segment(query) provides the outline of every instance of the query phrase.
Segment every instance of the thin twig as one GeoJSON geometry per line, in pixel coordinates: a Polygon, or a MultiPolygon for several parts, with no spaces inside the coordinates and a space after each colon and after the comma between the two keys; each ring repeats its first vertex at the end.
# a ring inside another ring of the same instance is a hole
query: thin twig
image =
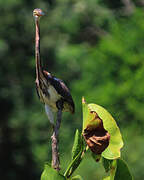
{"type": "Polygon", "coordinates": [[[58,148],[58,142],[59,142],[58,138],[59,132],[61,121],[62,115],[62,111],[60,110],[58,110],[57,115],[57,119],[56,124],[53,128],[53,135],[51,136],[52,142],[52,167],[58,171],[60,170],[60,162],[58,148]]]}

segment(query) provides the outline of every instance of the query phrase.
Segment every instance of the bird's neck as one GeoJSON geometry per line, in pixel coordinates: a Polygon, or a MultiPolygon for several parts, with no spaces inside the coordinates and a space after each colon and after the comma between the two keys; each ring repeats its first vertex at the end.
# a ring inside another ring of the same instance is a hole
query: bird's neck
{"type": "Polygon", "coordinates": [[[35,34],[36,32],[35,37],[35,52],[36,66],[36,75],[38,79],[39,79],[41,72],[42,74],[42,69],[40,55],[40,34],[39,21],[37,17],[35,20],[36,29],[35,34]]]}

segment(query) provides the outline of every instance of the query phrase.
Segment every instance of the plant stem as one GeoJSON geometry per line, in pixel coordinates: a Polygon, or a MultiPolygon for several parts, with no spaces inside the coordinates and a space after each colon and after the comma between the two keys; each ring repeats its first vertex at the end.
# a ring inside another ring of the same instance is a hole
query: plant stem
{"type": "Polygon", "coordinates": [[[61,121],[62,115],[62,111],[60,110],[58,110],[57,115],[57,119],[56,124],[57,125],[53,126],[53,135],[51,136],[52,142],[52,167],[58,171],[60,170],[60,162],[58,148],[58,144],[59,140],[58,139],[59,132],[61,121]]]}

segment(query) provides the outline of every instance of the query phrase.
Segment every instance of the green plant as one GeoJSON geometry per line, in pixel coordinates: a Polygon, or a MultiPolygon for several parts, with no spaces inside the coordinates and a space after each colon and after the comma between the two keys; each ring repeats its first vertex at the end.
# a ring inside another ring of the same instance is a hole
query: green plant
{"type": "Polygon", "coordinates": [[[87,104],[83,97],[82,101],[83,113],[83,126],[81,134],[78,129],[76,130],[75,137],[72,150],[72,156],[71,161],[67,167],[66,171],[62,176],[59,172],[55,170],[47,163],[41,176],[41,180],[81,180],[83,179],[80,175],[72,176],[74,172],[78,167],[89,149],[91,150],[92,156],[96,162],[102,163],[103,166],[108,175],[108,176],[103,178],[103,180],[119,180],[123,179],[131,180],[133,179],[131,175],[127,165],[124,160],[121,159],[121,149],[123,146],[123,142],[121,134],[119,129],[115,121],[109,112],[102,107],[96,104],[87,104]]]}

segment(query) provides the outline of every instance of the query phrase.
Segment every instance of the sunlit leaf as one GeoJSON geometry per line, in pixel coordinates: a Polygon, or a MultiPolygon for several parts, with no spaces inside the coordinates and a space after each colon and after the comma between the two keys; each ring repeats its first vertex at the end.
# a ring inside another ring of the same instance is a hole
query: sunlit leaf
{"type": "Polygon", "coordinates": [[[85,128],[86,130],[87,126],[91,127],[89,126],[93,126],[97,127],[99,125],[99,121],[92,120],[95,118],[95,114],[91,113],[91,109],[87,107],[89,106],[88,105],[85,101],[83,97],[82,101],[83,111],[83,132],[85,128]]]}
{"type": "Polygon", "coordinates": [[[103,178],[103,180],[111,180],[110,177],[110,176],[103,178]]]}
{"type": "Polygon", "coordinates": [[[66,180],[65,177],[60,174],[55,170],[47,164],[45,164],[44,171],[43,171],[41,176],[41,180],[66,180]]]}
{"type": "MultiPolygon", "coordinates": [[[[104,128],[105,129],[109,132],[110,136],[110,140],[109,145],[102,154],[103,157],[107,159],[115,159],[120,157],[120,150],[123,146],[123,142],[121,134],[119,129],[114,119],[109,112],[102,107],[96,104],[88,104],[88,110],[86,110],[85,115],[86,113],[91,114],[88,112],[93,111],[95,111],[102,120],[104,128]]],[[[90,118],[90,115],[86,115],[86,116],[83,128],[84,127],[85,127],[90,118]],[[88,119],[86,122],[86,118],[88,119]]],[[[84,109],[86,109],[86,105],[83,106],[85,106],[84,109]]]]}
{"type": "Polygon", "coordinates": [[[98,116],[97,112],[89,108],[88,106],[85,102],[84,98],[82,99],[83,111],[83,136],[88,146],[94,154],[100,154],[107,148],[109,144],[110,136],[109,132],[104,129],[103,123],[102,119],[98,116]]]}
{"type": "Polygon", "coordinates": [[[85,101],[84,97],[82,98],[82,102],[83,116],[83,132],[84,130],[85,129],[87,125],[90,121],[92,119],[90,114],[90,110],[87,105],[85,101]]]}

